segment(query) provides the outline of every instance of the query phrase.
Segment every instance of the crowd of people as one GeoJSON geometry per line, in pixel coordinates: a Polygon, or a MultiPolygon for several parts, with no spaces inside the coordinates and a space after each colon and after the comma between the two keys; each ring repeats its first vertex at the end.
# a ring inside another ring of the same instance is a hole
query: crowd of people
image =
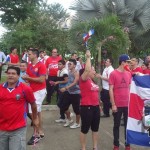
{"type": "MultiPolygon", "coordinates": [[[[10,50],[10,54],[6,56],[1,50],[0,53],[0,74],[4,64],[8,65],[6,72],[7,77],[6,82],[0,85],[0,140],[0,147],[4,150],[8,150],[10,146],[12,150],[24,150],[26,146],[26,141],[22,142],[22,138],[25,138],[26,129],[27,121],[26,123],[27,116],[31,119],[33,126],[33,133],[27,144],[30,145],[34,145],[44,138],[44,132],[42,126],[42,119],[41,115],[42,111],[42,104],[48,105],[51,104],[51,99],[54,92],[56,91],[57,95],[57,104],[60,116],[54,121],[57,123],[64,123],[63,126],[73,129],[77,128],[81,128],[80,136],[81,146],[81,150],[86,150],[86,136],[90,128],[92,130],[93,150],[98,150],[97,144],[98,138],[98,133],[100,121],[100,116],[104,118],[109,118],[111,109],[114,120],[113,133],[114,137],[113,150],[119,150],[119,128],[122,117],[124,121],[125,135],[126,140],[126,130],[128,114],[128,106],[130,91],[130,87],[132,76],[141,74],[150,75],[150,56],[147,56],[143,63],[139,67],[139,58],[130,58],[125,54],[119,55],[118,68],[114,69],[113,66],[113,61],[110,57],[105,60],[105,67],[102,73],[96,73],[94,66],[91,63],[91,54],[89,50],[86,51],[85,56],[86,60],[84,64],[81,57],[78,57],[76,53],[72,54],[70,59],[67,61],[59,55],[56,48],[53,49],[49,57],[44,50],[39,51],[37,48],[29,48],[22,56],[21,61],[17,54],[17,50],[14,46],[10,50]],[[72,118],[69,108],[71,104],[75,115],[75,122],[72,118]],[[94,80],[96,78],[102,82],[102,89],[98,86],[94,80]],[[101,102],[103,105],[103,115],[101,115],[101,102]],[[46,99],[45,103],[42,102],[46,99]]],[[[130,144],[125,142],[125,150],[130,150],[130,144]]]]}

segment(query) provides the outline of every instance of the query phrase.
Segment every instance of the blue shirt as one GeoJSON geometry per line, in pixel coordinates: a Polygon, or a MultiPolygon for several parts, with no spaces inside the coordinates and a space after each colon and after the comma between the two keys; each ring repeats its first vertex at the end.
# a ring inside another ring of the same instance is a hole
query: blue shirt
{"type": "Polygon", "coordinates": [[[26,72],[22,72],[22,70],[20,73],[19,82],[25,83],[25,80],[22,79],[22,76],[26,75],[26,72]]]}

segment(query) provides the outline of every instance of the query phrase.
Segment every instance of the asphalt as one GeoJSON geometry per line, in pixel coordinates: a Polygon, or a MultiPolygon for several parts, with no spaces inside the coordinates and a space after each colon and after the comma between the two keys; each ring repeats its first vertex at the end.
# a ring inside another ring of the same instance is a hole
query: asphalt
{"type": "MultiPolygon", "coordinates": [[[[59,114],[58,110],[56,106],[43,106],[42,116],[43,120],[43,126],[45,134],[45,136],[39,143],[34,146],[28,146],[27,144],[27,150],[75,150],[80,150],[80,142],[79,138],[80,132],[80,128],[76,129],[71,129],[68,127],[63,127],[63,124],[59,123],[55,123],[55,119],[59,118],[59,114]]],[[[113,148],[113,131],[112,133],[113,125],[113,118],[112,116],[108,118],[101,118],[100,124],[99,135],[98,146],[98,150],[112,150],[113,148]]],[[[124,150],[124,127],[120,126],[120,150],[124,150]]],[[[92,143],[91,130],[87,135],[87,150],[92,150],[92,143]]],[[[31,126],[30,125],[30,120],[28,120],[27,139],[28,140],[31,136],[33,132],[33,130],[31,126]]],[[[132,145],[131,144],[132,150],[149,150],[150,148],[141,147],[132,145]]],[[[73,115],[73,119],[75,120],[75,118],[73,115]]]]}
{"type": "MultiPolygon", "coordinates": [[[[55,119],[58,119],[59,115],[59,112],[57,106],[53,105],[43,105],[42,108],[43,130],[44,129],[45,136],[39,143],[34,146],[28,146],[27,144],[27,150],[80,150],[80,142],[79,138],[80,134],[80,129],[71,129],[68,127],[63,127],[63,124],[59,123],[55,123],[55,119]]],[[[111,116],[108,118],[101,118],[99,131],[98,150],[112,150],[113,148],[113,117],[111,116]]],[[[124,127],[120,126],[120,150],[124,150],[125,149],[124,144],[124,127]]],[[[92,143],[91,130],[87,135],[87,150],[93,150],[92,147],[92,143]]],[[[27,142],[31,137],[33,133],[33,129],[30,125],[30,120],[28,120],[27,133],[27,142]]],[[[143,147],[132,145],[131,146],[132,150],[150,150],[150,148],[143,147]]],[[[5,76],[4,70],[3,72],[2,76],[5,76]]],[[[75,120],[75,117],[72,118],[75,120]]]]}

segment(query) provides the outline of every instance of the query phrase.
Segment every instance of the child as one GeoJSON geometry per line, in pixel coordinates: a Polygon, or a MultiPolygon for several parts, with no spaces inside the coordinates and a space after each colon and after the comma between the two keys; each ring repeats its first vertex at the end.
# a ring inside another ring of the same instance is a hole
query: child
{"type": "Polygon", "coordinates": [[[27,65],[28,64],[24,61],[23,60],[20,64],[20,72],[21,70],[20,75],[19,82],[21,82],[27,84],[25,80],[22,79],[22,76],[26,75],[27,65]]]}
{"type": "MultiPolygon", "coordinates": [[[[57,73],[58,81],[53,83],[55,84],[53,85],[59,85],[59,89],[60,89],[66,86],[68,82],[68,71],[65,67],[65,62],[64,60],[60,60],[59,62],[58,60],[58,71],[57,73]]],[[[66,94],[59,91],[57,105],[60,109],[60,117],[57,121],[56,119],[55,122],[60,123],[65,123],[65,115],[62,111],[61,107],[63,102],[63,95],[66,94]]]]}
{"type": "MultiPolygon", "coordinates": [[[[23,61],[20,63],[20,75],[19,82],[21,82],[28,85],[30,84],[26,81],[22,79],[22,76],[26,75],[27,66],[27,62],[23,61]]],[[[32,119],[29,113],[27,113],[27,115],[32,121],[32,119]]],[[[33,126],[33,124],[31,121],[31,126],[33,126]]],[[[28,111],[27,110],[27,112],[28,112],[28,111]]]]}

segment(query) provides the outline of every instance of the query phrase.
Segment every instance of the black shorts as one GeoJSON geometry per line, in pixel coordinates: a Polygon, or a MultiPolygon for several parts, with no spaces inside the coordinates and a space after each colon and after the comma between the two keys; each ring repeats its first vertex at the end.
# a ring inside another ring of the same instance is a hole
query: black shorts
{"type": "Polygon", "coordinates": [[[97,106],[81,106],[80,108],[81,124],[82,124],[81,127],[81,132],[85,134],[87,134],[91,126],[91,129],[93,132],[97,132],[99,128],[100,120],[100,110],[99,105],[97,106]]]}
{"type": "Polygon", "coordinates": [[[80,94],[69,94],[69,92],[65,92],[65,94],[63,96],[63,101],[62,108],[63,112],[67,111],[68,110],[70,105],[72,104],[73,110],[77,116],[78,115],[80,114],[79,106],[80,108],[80,96],[81,98],[80,94]]]}

